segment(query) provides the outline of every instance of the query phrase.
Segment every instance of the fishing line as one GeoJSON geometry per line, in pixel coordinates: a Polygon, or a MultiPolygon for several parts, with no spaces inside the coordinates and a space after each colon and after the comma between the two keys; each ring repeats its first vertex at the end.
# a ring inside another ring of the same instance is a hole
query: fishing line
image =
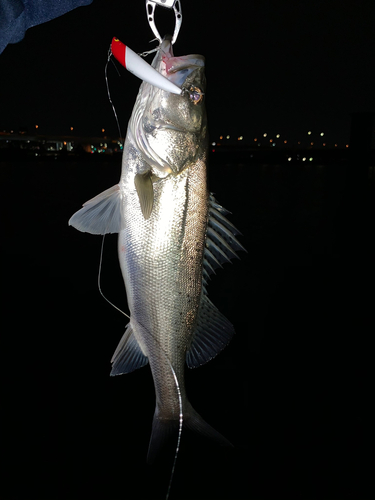
{"type": "MultiPolygon", "coordinates": [[[[169,499],[170,492],[174,475],[178,455],[180,447],[183,423],[183,419],[182,398],[181,392],[178,380],[176,373],[168,356],[165,350],[161,345],[158,339],[147,329],[142,325],[144,329],[155,342],[158,346],[163,354],[170,368],[174,378],[178,395],[179,405],[179,427],[178,436],[174,459],[165,500],[169,499]]],[[[98,288],[101,295],[109,304],[126,317],[130,320],[130,316],[128,315],[110,301],[103,293],[101,287],[100,280],[102,265],[102,261],[104,248],[105,234],[104,234],[102,239],[100,257],[98,275],[98,288]]]]}
{"type": "Polygon", "coordinates": [[[117,125],[120,138],[121,142],[123,142],[122,135],[118,118],[115,108],[115,107],[112,101],[110,92],[107,71],[108,65],[110,60],[112,62],[119,76],[121,76],[116,66],[111,57],[112,55],[111,46],[108,51],[108,55],[106,64],[105,65],[105,79],[108,96],[111,105],[114,113],[117,125]]]}
{"type": "Polygon", "coordinates": [[[171,488],[175,470],[178,454],[180,447],[181,437],[182,433],[183,421],[182,400],[181,393],[177,377],[175,372],[165,352],[164,353],[167,359],[173,374],[175,380],[177,392],[178,392],[179,404],[180,411],[179,418],[179,430],[178,437],[175,454],[169,482],[166,496],[166,500],[168,500],[171,488]]]}
{"type": "Polygon", "coordinates": [[[99,264],[98,277],[98,285],[99,291],[102,297],[112,306],[130,320],[130,316],[128,315],[110,301],[103,293],[101,289],[100,280],[101,271],[102,265],[102,261],[104,245],[105,235],[103,235],[101,247],[100,260],[99,264]]]}
{"type": "MultiPolygon", "coordinates": [[[[182,397],[177,375],[165,350],[161,345],[157,338],[150,332],[146,329],[145,329],[158,346],[165,357],[173,375],[175,382],[178,395],[179,405],[179,427],[178,436],[174,459],[166,495],[165,500],[169,499],[170,492],[175,471],[178,454],[180,449],[180,445],[183,425],[183,416],[182,397]]],[[[105,66],[105,79],[108,97],[114,113],[121,141],[122,143],[123,140],[118,118],[114,105],[112,101],[110,92],[107,71],[109,61],[111,60],[119,76],[121,76],[111,57],[112,55],[111,46],[108,52],[108,57],[105,66]]],[[[101,295],[110,305],[130,320],[130,316],[128,315],[115,305],[103,294],[100,283],[100,279],[102,266],[102,262],[104,246],[105,233],[102,240],[98,274],[98,288],[101,295]]],[[[138,55],[144,57],[158,50],[159,46],[154,49],[138,55]]]]}
{"type": "Polygon", "coordinates": [[[168,356],[165,350],[162,346],[159,340],[146,328],[140,323],[141,326],[154,341],[160,349],[166,360],[170,368],[175,381],[176,388],[178,396],[179,404],[179,427],[177,443],[176,447],[175,454],[170,477],[166,495],[165,500],[169,499],[170,492],[172,484],[176,466],[177,459],[180,447],[181,438],[183,425],[183,414],[182,397],[180,387],[176,373],[168,356]]]}

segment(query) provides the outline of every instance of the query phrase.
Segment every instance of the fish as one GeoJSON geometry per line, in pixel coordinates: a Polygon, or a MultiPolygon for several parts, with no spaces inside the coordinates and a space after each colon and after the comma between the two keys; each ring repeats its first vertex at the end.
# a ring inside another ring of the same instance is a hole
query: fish
{"type": "Polygon", "coordinates": [[[233,325],[214,305],[208,297],[207,288],[210,277],[224,263],[238,256],[237,251],[245,249],[237,239],[239,232],[227,218],[229,212],[219,204],[207,186],[208,134],[205,100],[206,85],[204,57],[200,55],[174,56],[170,36],[165,36],[159,45],[151,66],[183,90],[179,95],[163,90],[145,81],[141,84],[128,125],[123,151],[122,168],[120,182],[87,202],[69,219],[69,224],[80,231],[96,234],[118,233],[118,255],[126,290],[130,320],[112,358],[111,376],[129,373],[149,364],[152,372],[156,397],[156,403],[147,460],[152,463],[170,436],[179,429],[188,428],[201,434],[223,446],[231,446],[230,442],[204,420],[190,404],[185,387],[185,366],[196,368],[208,362],[223,350],[235,333],[233,325]]]}

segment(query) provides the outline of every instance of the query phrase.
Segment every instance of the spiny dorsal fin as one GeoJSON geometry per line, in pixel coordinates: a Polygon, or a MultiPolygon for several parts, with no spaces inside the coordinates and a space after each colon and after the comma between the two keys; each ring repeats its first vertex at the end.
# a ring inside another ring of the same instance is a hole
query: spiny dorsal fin
{"type": "Polygon", "coordinates": [[[213,195],[210,193],[209,202],[209,209],[208,226],[206,238],[206,244],[204,254],[203,266],[208,276],[212,274],[216,268],[221,266],[225,262],[230,262],[230,259],[237,257],[236,251],[242,250],[246,252],[245,248],[242,246],[235,236],[240,233],[230,221],[225,216],[230,212],[217,203],[213,195]]]}
{"type": "Polygon", "coordinates": [[[70,225],[83,232],[87,232],[93,234],[98,234],[119,233],[123,227],[123,214],[122,193],[118,184],[100,193],[100,194],[83,204],[83,208],[76,212],[69,220],[70,225]]]}
{"type": "Polygon", "coordinates": [[[134,182],[138,196],[142,212],[145,219],[149,218],[151,214],[153,206],[153,193],[152,174],[151,170],[150,170],[142,174],[138,173],[135,177],[134,182]]]}

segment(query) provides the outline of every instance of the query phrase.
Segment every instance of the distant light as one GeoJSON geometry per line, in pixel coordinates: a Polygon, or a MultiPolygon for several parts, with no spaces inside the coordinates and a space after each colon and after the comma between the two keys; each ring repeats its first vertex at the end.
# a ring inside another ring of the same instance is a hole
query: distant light
{"type": "Polygon", "coordinates": [[[256,138],[254,138],[254,142],[257,142],[259,140],[256,138]]]}
{"type": "Polygon", "coordinates": [[[322,138],[324,136],[324,132],[321,132],[320,135],[322,138]]]}
{"type": "Polygon", "coordinates": [[[275,146],[276,144],[277,143],[272,143],[272,146],[275,146]]]}
{"type": "Polygon", "coordinates": [[[243,140],[243,136],[239,136],[241,137],[238,137],[238,140],[243,140]]]}
{"type": "Polygon", "coordinates": [[[35,128],[38,129],[40,127],[37,125],[35,125],[35,128]]]}
{"type": "Polygon", "coordinates": [[[347,143],[345,147],[348,148],[349,146],[347,143]]]}
{"type": "Polygon", "coordinates": [[[306,157],[304,157],[303,156],[302,161],[306,161],[306,157]]]}
{"type": "Polygon", "coordinates": [[[313,133],[310,131],[308,131],[308,135],[311,135],[313,133]]]}
{"type": "Polygon", "coordinates": [[[103,134],[105,131],[105,129],[103,127],[101,131],[102,131],[103,134]]]}
{"type": "Polygon", "coordinates": [[[313,146],[314,144],[314,142],[311,142],[310,145],[313,146]]]}
{"type": "Polygon", "coordinates": [[[224,139],[223,138],[223,136],[220,136],[220,140],[224,139]]]}
{"type": "Polygon", "coordinates": [[[276,138],[280,138],[280,134],[276,134],[276,138]]]}
{"type": "Polygon", "coordinates": [[[215,149],[212,149],[212,152],[215,153],[215,149]]]}
{"type": "Polygon", "coordinates": [[[299,146],[301,143],[299,140],[298,142],[299,146]]]}
{"type": "Polygon", "coordinates": [[[311,157],[310,156],[309,161],[313,161],[313,158],[311,157]]]}
{"type": "Polygon", "coordinates": [[[230,135],[228,135],[227,134],[226,139],[230,139],[230,135]]]}
{"type": "Polygon", "coordinates": [[[284,144],[288,143],[287,142],[287,140],[284,140],[284,144]]]}
{"type": "Polygon", "coordinates": [[[265,133],[264,132],[263,137],[267,137],[267,133],[265,133]]]}
{"type": "Polygon", "coordinates": [[[288,161],[291,161],[292,159],[292,157],[288,157],[288,161]]]}
{"type": "Polygon", "coordinates": [[[71,125],[70,130],[73,131],[73,127],[71,125]]]}
{"type": "Polygon", "coordinates": [[[273,139],[269,139],[271,140],[268,142],[272,143],[273,141],[273,139]]]}
{"type": "Polygon", "coordinates": [[[67,142],[65,141],[62,143],[65,145],[67,145],[67,142]]]}
{"type": "Polygon", "coordinates": [[[335,144],[334,147],[337,147],[339,145],[335,144]]]}
{"type": "Polygon", "coordinates": [[[323,146],[326,146],[326,143],[323,143],[323,146]]]}
{"type": "Polygon", "coordinates": [[[211,146],[212,144],[212,146],[216,146],[216,142],[212,142],[211,146]]]}

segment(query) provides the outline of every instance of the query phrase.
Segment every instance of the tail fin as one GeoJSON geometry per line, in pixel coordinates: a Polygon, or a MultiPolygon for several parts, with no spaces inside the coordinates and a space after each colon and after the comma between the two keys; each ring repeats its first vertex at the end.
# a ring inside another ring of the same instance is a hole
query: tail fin
{"type": "MultiPolygon", "coordinates": [[[[161,450],[172,438],[174,443],[178,436],[179,428],[179,419],[160,419],[158,416],[158,412],[156,409],[153,421],[152,430],[149,446],[147,460],[148,464],[152,464],[161,450]]],[[[206,437],[221,446],[228,447],[233,447],[229,440],[228,440],[212,427],[204,421],[202,417],[197,413],[189,403],[184,406],[183,413],[183,427],[191,430],[206,437]]]]}

